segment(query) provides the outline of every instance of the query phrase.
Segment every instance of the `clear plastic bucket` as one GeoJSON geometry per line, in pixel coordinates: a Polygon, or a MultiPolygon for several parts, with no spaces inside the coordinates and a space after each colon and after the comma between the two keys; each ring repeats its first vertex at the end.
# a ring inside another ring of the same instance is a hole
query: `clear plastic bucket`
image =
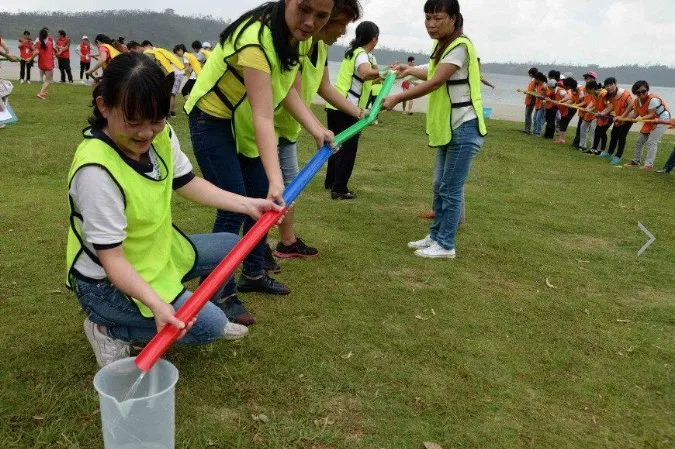
{"type": "Polygon", "coordinates": [[[163,449],[174,449],[175,417],[175,386],[179,376],[176,367],[162,358],[145,375],[134,391],[128,394],[142,373],[134,363],[134,358],[125,358],[105,366],[94,376],[94,386],[99,395],[104,444],[105,449],[128,449],[132,448],[163,449]]]}

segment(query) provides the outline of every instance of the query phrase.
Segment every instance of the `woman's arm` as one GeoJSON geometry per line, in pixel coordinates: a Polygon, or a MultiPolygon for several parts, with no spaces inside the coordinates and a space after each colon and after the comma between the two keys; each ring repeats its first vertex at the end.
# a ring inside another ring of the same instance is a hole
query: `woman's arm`
{"type": "Polygon", "coordinates": [[[187,330],[186,324],[179,320],[175,316],[175,311],[172,306],[164,301],[140,275],[126,258],[121,245],[110,249],[97,250],[97,255],[103,267],[110,282],[119,290],[123,293],[139,300],[151,310],[154,316],[158,333],[166,324],[171,324],[181,329],[185,329],[181,338],[187,330]]]}
{"type": "Polygon", "coordinates": [[[428,76],[428,65],[414,66],[410,66],[398,64],[399,65],[392,65],[391,69],[398,73],[397,78],[403,78],[407,76],[412,76],[419,79],[423,81],[427,80],[428,76]]]}
{"type": "Polygon", "coordinates": [[[448,63],[441,63],[431,79],[422,82],[416,86],[397,94],[386,97],[383,104],[383,108],[387,110],[393,109],[398,103],[419,98],[432,92],[444,85],[456,71],[460,69],[457,65],[448,63]]]}
{"type": "Polygon", "coordinates": [[[295,87],[292,87],[282,102],[284,106],[288,111],[313,137],[318,147],[320,147],[327,143],[334,147],[334,136],[332,132],[326,129],[311,111],[305,104],[295,87]]]}
{"type": "Polygon", "coordinates": [[[481,83],[492,88],[493,89],[496,87],[492,84],[486,79],[481,75],[481,83]]]}
{"type": "Polygon", "coordinates": [[[268,198],[276,200],[279,204],[283,204],[283,196],[284,186],[279,161],[277,145],[277,139],[274,126],[274,114],[273,95],[271,86],[272,80],[270,74],[250,67],[244,67],[243,72],[244,82],[252,112],[254,131],[259,154],[269,182],[268,198]]]}
{"type": "Polygon", "coordinates": [[[329,72],[327,68],[324,68],[324,72],[319,89],[319,94],[322,98],[335,107],[345,113],[359,119],[365,115],[365,111],[360,108],[349,101],[334,88],[330,82],[329,72]]]}
{"type": "Polygon", "coordinates": [[[244,197],[221,189],[201,178],[195,177],[185,185],[175,191],[182,197],[199,204],[219,209],[248,215],[257,221],[265,212],[270,210],[279,211],[283,208],[268,200],[244,197]]]}
{"type": "Polygon", "coordinates": [[[375,68],[369,63],[362,63],[357,67],[357,72],[360,78],[365,81],[377,79],[379,76],[379,69],[375,68]]]}

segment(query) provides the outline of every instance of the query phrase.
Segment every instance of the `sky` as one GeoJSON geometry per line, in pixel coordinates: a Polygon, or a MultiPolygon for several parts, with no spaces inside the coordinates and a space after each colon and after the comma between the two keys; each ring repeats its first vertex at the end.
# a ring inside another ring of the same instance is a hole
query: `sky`
{"type": "MultiPolygon", "coordinates": [[[[483,62],[528,62],[590,64],[605,66],[630,64],[675,66],[675,13],[674,0],[615,0],[603,1],[581,0],[460,0],[461,9],[465,22],[464,32],[472,39],[483,62]]],[[[66,11],[78,11],[108,9],[114,4],[116,9],[144,9],[161,11],[172,7],[178,14],[191,15],[206,14],[231,19],[260,4],[262,0],[166,0],[154,2],[142,0],[91,1],[87,0],[3,0],[0,10],[9,11],[59,10],[66,11]]],[[[428,53],[431,45],[424,27],[423,0],[361,0],[364,10],[363,20],[374,21],[380,28],[380,46],[428,53]]],[[[338,43],[346,44],[355,30],[353,25],[346,36],[338,43]]]]}

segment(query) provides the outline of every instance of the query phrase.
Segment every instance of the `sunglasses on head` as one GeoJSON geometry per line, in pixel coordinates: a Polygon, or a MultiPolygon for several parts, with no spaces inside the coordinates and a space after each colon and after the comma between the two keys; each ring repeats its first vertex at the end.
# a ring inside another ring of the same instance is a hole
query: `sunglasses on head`
{"type": "Polygon", "coordinates": [[[648,90],[644,89],[640,89],[636,91],[636,95],[640,95],[644,94],[648,92],[648,90]]]}

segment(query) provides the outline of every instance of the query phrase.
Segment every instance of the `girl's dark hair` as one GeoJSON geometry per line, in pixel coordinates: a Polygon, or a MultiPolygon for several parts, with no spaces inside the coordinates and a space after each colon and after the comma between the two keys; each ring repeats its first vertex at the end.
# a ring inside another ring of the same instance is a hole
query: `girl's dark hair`
{"type": "Polygon", "coordinates": [[[438,65],[446,49],[455,39],[463,34],[463,17],[460,11],[460,6],[458,0],[427,0],[424,6],[424,13],[427,14],[446,12],[450,17],[455,16],[455,30],[451,36],[443,41],[439,41],[431,57],[438,65]]]}
{"type": "Polygon", "coordinates": [[[44,29],[41,29],[38,36],[39,42],[42,48],[45,49],[46,47],[45,38],[46,40],[48,36],[48,32],[46,28],[42,28],[44,29]]]}
{"type": "Polygon", "coordinates": [[[173,53],[175,53],[179,50],[181,50],[185,53],[187,53],[187,50],[184,44],[178,44],[173,47],[173,53]]]}
{"type": "Polygon", "coordinates": [[[104,34],[98,34],[95,39],[95,41],[98,41],[104,44],[112,45],[112,41],[111,38],[104,34]]]}
{"type": "Polygon", "coordinates": [[[375,23],[368,21],[363,21],[357,27],[355,33],[355,38],[350,43],[345,55],[346,58],[351,58],[357,48],[361,47],[371,42],[374,38],[379,37],[379,28],[375,23]]]}
{"type": "Polygon", "coordinates": [[[153,45],[149,40],[145,40],[141,42],[141,46],[145,47],[148,46],[153,46],[153,45]]]}
{"type": "Polygon", "coordinates": [[[100,96],[108,108],[120,107],[124,116],[127,121],[138,121],[147,120],[158,121],[166,118],[169,113],[171,92],[174,77],[166,77],[157,63],[151,58],[143,54],[128,52],[120,55],[113,59],[105,70],[101,79],[93,91],[93,114],[88,121],[93,129],[102,129],[108,123],[96,106],[96,98],[100,96]]]}
{"type": "Polygon", "coordinates": [[[617,82],[616,78],[612,77],[610,77],[604,80],[604,85],[607,86],[609,84],[617,84],[617,82]]]}
{"type": "Polygon", "coordinates": [[[595,90],[602,89],[602,84],[597,82],[596,80],[591,80],[586,83],[585,87],[587,91],[590,90],[595,90]]]}
{"type": "Polygon", "coordinates": [[[64,37],[66,36],[66,32],[63,30],[59,30],[58,33],[60,36],[64,36],[64,37]]]}
{"type": "Polygon", "coordinates": [[[198,40],[196,40],[192,42],[191,47],[194,49],[201,49],[202,47],[202,43],[198,40]]]}
{"type": "Polygon", "coordinates": [[[566,78],[562,81],[563,83],[563,85],[569,89],[576,90],[578,87],[578,83],[575,79],[571,78],[566,78]]]}
{"type": "Polygon", "coordinates": [[[528,70],[528,75],[533,76],[533,77],[538,73],[538,69],[535,67],[533,67],[528,70]]]}
{"type": "Polygon", "coordinates": [[[546,83],[548,80],[545,74],[541,72],[537,72],[534,77],[536,80],[541,82],[546,83]]]}
{"type": "Polygon", "coordinates": [[[137,42],[133,40],[128,43],[127,48],[130,52],[131,51],[141,46],[140,45],[138,42],[137,42]]]}
{"type": "MultiPolygon", "coordinates": [[[[274,45],[274,48],[283,71],[289,70],[294,66],[299,63],[299,52],[297,44],[291,45],[290,41],[291,37],[291,33],[285,21],[285,0],[279,0],[272,2],[267,2],[245,13],[232,23],[221,33],[219,42],[221,46],[232,37],[236,30],[243,24],[245,24],[237,37],[237,40],[245,30],[255,22],[258,21],[270,28],[274,45]]],[[[263,28],[261,26],[258,37],[262,36],[263,28]]],[[[234,45],[238,44],[235,39],[234,45]]]]}
{"type": "Polygon", "coordinates": [[[124,44],[125,42],[125,38],[123,37],[118,37],[117,40],[120,44],[124,44]]]}
{"type": "Polygon", "coordinates": [[[557,80],[555,81],[560,81],[560,77],[561,73],[559,71],[555,70],[550,70],[548,74],[548,77],[557,80]]]}
{"type": "Polygon", "coordinates": [[[352,23],[360,19],[362,10],[361,9],[360,0],[334,0],[334,6],[332,11],[331,18],[339,17],[343,15],[349,18],[352,23]]]}
{"type": "Polygon", "coordinates": [[[635,82],[631,89],[633,94],[637,94],[637,92],[641,87],[645,87],[649,92],[650,87],[647,81],[643,80],[640,80],[635,82]]]}

